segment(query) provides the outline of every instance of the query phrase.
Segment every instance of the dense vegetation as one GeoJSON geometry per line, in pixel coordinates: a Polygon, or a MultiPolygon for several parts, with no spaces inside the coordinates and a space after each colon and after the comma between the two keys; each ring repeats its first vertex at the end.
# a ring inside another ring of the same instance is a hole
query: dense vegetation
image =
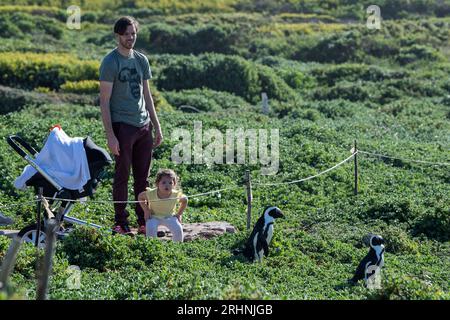
{"type": "MultiPolygon", "coordinates": [[[[243,178],[245,170],[250,170],[254,182],[286,182],[315,174],[348,157],[355,138],[360,149],[406,159],[419,159],[434,162],[450,162],[449,17],[450,1],[381,0],[382,30],[370,30],[365,27],[367,1],[332,0],[274,1],[225,0],[195,1],[79,1],[83,13],[81,30],[70,30],[65,26],[67,1],[55,0],[29,1],[15,1],[0,6],[0,137],[0,212],[14,218],[17,230],[33,222],[35,210],[32,191],[17,191],[12,184],[25,165],[3,138],[17,133],[40,149],[51,125],[59,123],[70,136],[91,136],[100,146],[107,147],[97,104],[98,68],[101,58],[115,46],[110,26],[120,13],[136,15],[141,25],[136,48],[148,55],[154,77],[151,84],[166,141],[155,151],[150,177],[160,168],[173,167],[180,177],[186,195],[228,187],[237,188],[217,195],[190,199],[184,222],[228,221],[240,231],[210,240],[176,244],[137,236],[132,239],[80,227],[57,246],[49,298],[58,299],[450,299],[450,253],[450,172],[447,167],[359,155],[360,182],[359,195],[353,196],[353,167],[350,162],[327,174],[303,183],[272,187],[254,186],[254,223],[265,204],[279,205],[287,218],[278,222],[269,257],[261,264],[250,264],[232,253],[249,236],[245,226],[246,205],[243,178]],[[177,127],[193,131],[195,120],[202,121],[203,129],[214,128],[224,133],[228,128],[280,129],[280,162],[277,176],[261,176],[259,164],[231,165],[174,164],[170,157],[175,144],[170,135],[177,127]],[[379,233],[388,241],[381,290],[368,290],[361,284],[352,288],[345,283],[367,251],[362,239],[369,233],[379,233]],[[68,265],[81,267],[81,290],[67,290],[68,265]],[[269,96],[270,115],[260,113],[261,92],[269,96]]],[[[16,296],[34,299],[36,254],[34,248],[27,244],[22,249],[12,278],[16,296]]],[[[76,205],[72,215],[111,228],[114,214],[112,204],[90,203],[76,205]]],[[[111,199],[112,167],[94,196],[94,201],[111,199]]],[[[4,256],[11,240],[0,236],[0,259],[4,256]]]]}

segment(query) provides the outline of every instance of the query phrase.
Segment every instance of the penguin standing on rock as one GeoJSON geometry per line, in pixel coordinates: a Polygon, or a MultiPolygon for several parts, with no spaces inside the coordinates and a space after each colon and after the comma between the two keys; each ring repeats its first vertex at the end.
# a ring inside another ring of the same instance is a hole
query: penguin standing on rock
{"type": "Polygon", "coordinates": [[[277,218],[283,218],[284,216],[282,212],[278,207],[273,206],[269,206],[265,208],[263,213],[256,223],[249,238],[246,243],[242,253],[246,257],[251,261],[255,261],[262,262],[263,255],[268,256],[269,250],[269,245],[273,237],[274,227],[274,220],[277,218]]]}
{"type": "Polygon", "coordinates": [[[358,266],[352,279],[348,280],[350,284],[356,284],[359,280],[364,279],[367,287],[368,282],[372,276],[376,276],[376,273],[380,271],[384,264],[384,250],[385,252],[384,240],[381,236],[377,235],[372,235],[369,242],[370,248],[369,252],[362,260],[358,266]]]}

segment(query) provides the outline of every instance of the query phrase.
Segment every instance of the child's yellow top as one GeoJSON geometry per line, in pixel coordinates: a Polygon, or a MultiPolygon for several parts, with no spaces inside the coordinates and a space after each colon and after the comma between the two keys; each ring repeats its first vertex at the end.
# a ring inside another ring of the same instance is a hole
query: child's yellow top
{"type": "Polygon", "coordinates": [[[149,200],[148,207],[153,211],[153,215],[158,218],[165,218],[173,216],[176,212],[175,213],[176,205],[180,199],[170,199],[173,198],[179,198],[184,196],[184,194],[177,190],[173,190],[171,196],[167,199],[160,199],[157,194],[157,188],[152,189],[147,187],[146,192],[147,199],[149,200]],[[159,201],[153,201],[157,199],[159,201]]]}

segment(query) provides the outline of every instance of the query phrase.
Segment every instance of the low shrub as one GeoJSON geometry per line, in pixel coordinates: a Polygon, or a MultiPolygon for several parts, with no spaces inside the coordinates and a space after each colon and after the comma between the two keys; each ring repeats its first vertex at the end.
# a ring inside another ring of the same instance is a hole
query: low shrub
{"type": "Polygon", "coordinates": [[[68,81],[63,84],[60,88],[61,92],[66,92],[84,94],[91,94],[98,93],[99,91],[99,81],[97,80],[84,80],[80,81],[68,81]]]}
{"type": "Polygon", "coordinates": [[[357,31],[346,31],[329,35],[319,39],[319,40],[314,46],[301,46],[297,52],[293,54],[293,60],[310,61],[315,61],[323,63],[341,63],[353,61],[360,61],[363,55],[362,46],[362,39],[361,34],[357,31]]]}
{"type": "Polygon", "coordinates": [[[328,88],[322,88],[314,90],[310,93],[312,98],[316,100],[326,100],[343,99],[348,100],[353,102],[360,101],[365,101],[369,99],[374,93],[370,87],[361,83],[357,83],[347,82],[344,81],[332,87],[328,88]]]}
{"type": "Polygon", "coordinates": [[[171,25],[164,23],[151,24],[147,29],[146,28],[138,38],[137,45],[152,53],[191,54],[198,54],[207,52],[228,53],[226,54],[234,53],[232,46],[239,38],[238,30],[233,29],[230,25],[220,25],[210,24],[194,26],[187,25],[182,27],[171,25]]]}
{"type": "Polygon", "coordinates": [[[166,60],[160,70],[161,76],[157,79],[158,89],[167,91],[198,88],[203,87],[218,91],[225,91],[242,97],[248,101],[256,103],[260,101],[260,96],[261,92],[266,92],[269,98],[285,101],[291,99],[295,94],[293,90],[278,76],[268,67],[256,64],[236,56],[227,56],[216,54],[206,54],[198,57],[190,56],[176,59],[166,60]]]}
{"type": "Polygon", "coordinates": [[[450,240],[450,216],[448,213],[448,209],[443,206],[438,206],[430,210],[423,214],[415,221],[412,232],[415,236],[423,235],[431,239],[443,242],[450,240]]]}
{"type": "Polygon", "coordinates": [[[131,251],[128,246],[130,241],[122,241],[132,239],[118,239],[122,237],[103,234],[92,228],[76,228],[62,243],[62,249],[67,255],[69,263],[78,266],[82,269],[87,268],[97,269],[99,271],[104,271],[119,268],[122,262],[127,262],[129,267],[131,263],[139,265],[141,261],[134,259],[131,251]]]}
{"type": "Polygon", "coordinates": [[[397,57],[397,61],[402,65],[404,65],[419,61],[419,60],[432,61],[444,61],[444,57],[435,49],[427,46],[421,45],[412,45],[411,47],[401,48],[397,57]]]}
{"type": "Polygon", "coordinates": [[[302,70],[302,64],[296,61],[281,58],[272,56],[268,56],[257,60],[257,62],[269,67],[288,84],[291,88],[301,90],[306,90],[311,88],[316,85],[314,78],[302,70]]]}
{"type": "Polygon", "coordinates": [[[444,292],[427,282],[418,278],[407,275],[395,276],[390,274],[384,275],[382,272],[381,289],[369,293],[369,299],[392,300],[427,300],[434,299],[432,300],[449,299],[449,294],[444,292]]]}
{"type": "Polygon", "coordinates": [[[403,229],[397,226],[393,225],[388,225],[381,227],[380,233],[385,240],[385,244],[386,252],[397,254],[414,254],[418,253],[419,249],[418,243],[411,239],[407,232],[403,229]]]}
{"type": "Polygon", "coordinates": [[[366,81],[381,82],[390,79],[401,79],[408,75],[406,71],[390,71],[380,67],[362,64],[348,63],[343,64],[328,66],[319,66],[310,70],[310,74],[317,79],[318,83],[322,85],[332,86],[337,84],[342,81],[349,81],[353,82],[358,81],[366,81]]]}
{"type": "Polygon", "coordinates": [[[49,35],[56,39],[61,39],[63,35],[63,28],[60,21],[45,16],[33,15],[21,12],[16,12],[12,13],[8,13],[0,15],[0,36],[7,38],[22,38],[29,34],[33,34],[37,32],[49,35]]]}
{"type": "Polygon", "coordinates": [[[409,198],[401,199],[389,197],[384,198],[374,202],[370,205],[366,211],[361,213],[362,217],[371,219],[375,219],[379,220],[384,221],[390,224],[393,223],[410,223],[419,215],[413,203],[409,198]]]}
{"type": "Polygon", "coordinates": [[[0,106],[0,114],[5,114],[10,112],[17,111],[21,110],[25,105],[40,105],[44,104],[47,100],[45,94],[36,92],[30,92],[18,89],[0,86],[0,99],[2,102],[0,106]]]}
{"type": "Polygon", "coordinates": [[[226,92],[220,92],[204,88],[205,89],[200,89],[182,90],[178,92],[174,91],[166,91],[161,94],[167,99],[168,103],[177,108],[179,108],[184,105],[187,106],[191,106],[201,111],[209,112],[210,111],[217,111],[223,109],[237,108],[241,109],[249,106],[248,102],[247,102],[241,98],[226,92]]]}
{"type": "Polygon", "coordinates": [[[45,104],[74,103],[81,105],[99,105],[98,95],[91,95],[67,93],[57,93],[52,91],[48,88],[44,87],[36,91],[30,91],[2,86],[0,84],[0,99],[2,103],[0,106],[0,114],[4,114],[21,110],[26,106],[40,106],[45,104]]]}
{"type": "Polygon", "coordinates": [[[39,86],[54,89],[58,89],[60,85],[68,81],[91,80],[98,79],[99,65],[100,61],[90,60],[80,60],[69,54],[48,54],[26,53],[9,52],[0,55],[0,84],[10,86],[28,89],[32,89],[39,86]]]}

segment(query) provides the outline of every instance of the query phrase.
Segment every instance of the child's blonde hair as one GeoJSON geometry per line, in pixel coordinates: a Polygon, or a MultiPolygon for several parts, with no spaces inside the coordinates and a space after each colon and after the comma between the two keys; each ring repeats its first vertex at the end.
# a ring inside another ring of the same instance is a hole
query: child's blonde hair
{"type": "Polygon", "coordinates": [[[156,175],[155,182],[155,187],[158,187],[158,183],[160,182],[162,178],[166,176],[170,178],[171,178],[174,183],[174,185],[176,184],[178,190],[181,190],[181,188],[178,176],[176,174],[172,169],[159,169],[159,170],[156,175]]]}

